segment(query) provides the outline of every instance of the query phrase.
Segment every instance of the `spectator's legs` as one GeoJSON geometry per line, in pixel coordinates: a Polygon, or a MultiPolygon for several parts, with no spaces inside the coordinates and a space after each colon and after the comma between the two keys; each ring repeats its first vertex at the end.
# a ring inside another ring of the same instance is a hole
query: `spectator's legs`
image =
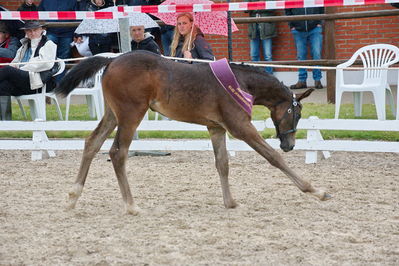
{"type": "MultiPolygon", "coordinates": [[[[54,42],[57,46],[57,58],[64,59],[70,58],[71,56],[71,47],[70,45],[73,40],[73,37],[59,37],[56,35],[48,31],[47,35],[48,39],[54,42]]],[[[59,75],[56,76],[56,83],[58,84],[66,73],[66,71],[65,71],[59,75]]],[[[46,98],[46,102],[49,103],[49,98],[46,98]]]]}
{"type": "Polygon", "coordinates": [[[58,39],[57,35],[53,34],[54,33],[47,32],[46,36],[47,36],[48,39],[54,42],[57,46],[57,51],[58,49],[58,39]]]}
{"type": "Polygon", "coordinates": [[[60,37],[58,38],[59,42],[57,49],[57,57],[63,59],[71,58],[71,47],[70,45],[73,40],[73,37],[60,37]]]}
{"type": "Polygon", "coordinates": [[[260,35],[258,27],[256,27],[256,36],[254,39],[250,39],[250,53],[251,61],[260,61],[260,40],[260,35]]]}
{"type": "Polygon", "coordinates": [[[9,66],[0,69],[0,96],[16,96],[36,93],[36,90],[31,90],[30,86],[29,75],[27,71],[23,71],[16,68],[9,66]]]}
{"type": "Polygon", "coordinates": [[[70,45],[73,40],[73,38],[71,37],[59,37],[56,35],[52,33],[48,32],[47,35],[48,39],[54,42],[57,46],[57,58],[65,59],[70,58],[71,54],[71,49],[70,45]]]}
{"type": "MultiPolygon", "coordinates": [[[[261,40],[263,51],[263,53],[265,61],[272,61],[272,38],[268,38],[268,39],[261,40]]],[[[265,70],[268,73],[273,74],[273,68],[271,67],[266,67],[265,70]]]]}
{"type": "MultiPolygon", "coordinates": [[[[310,31],[309,33],[310,45],[311,45],[310,49],[313,60],[316,60],[321,59],[322,47],[323,38],[322,31],[322,27],[317,27],[310,31]]],[[[313,72],[313,79],[316,81],[320,81],[322,77],[321,70],[319,69],[314,69],[313,72]]]]}
{"type": "MultiPolygon", "coordinates": [[[[307,58],[307,37],[308,33],[306,32],[301,32],[296,30],[292,30],[292,33],[294,37],[297,53],[297,60],[306,60],[307,58]]],[[[306,82],[307,78],[307,70],[305,69],[299,69],[298,72],[299,73],[298,80],[301,82],[306,82]]]]}
{"type": "Polygon", "coordinates": [[[170,30],[168,30],[161,35],[162,45],[165,57],[166,56],[170,56],[170,46],[172,42],[173,38],[174,30],[172,29],[170,30]]]}

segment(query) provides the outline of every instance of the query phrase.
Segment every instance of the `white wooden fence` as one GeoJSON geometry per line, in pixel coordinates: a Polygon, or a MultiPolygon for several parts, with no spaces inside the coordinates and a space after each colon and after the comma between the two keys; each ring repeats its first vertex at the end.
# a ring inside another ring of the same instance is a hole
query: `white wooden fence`
{"type": "MultiPolygon", "coordinates": [[[[330,154],[329,151],[341,151],[364,152],[390,152],[399,153],[399,120],[383,120],[349,119],[319,119],[316,117],[311,117],[308,119],[301,119],[298,124],[298,129],[307,130],[307,140],[297,140],[295,149],[300,150],[307,150],[305,163],[316,163],[317,161],[318,153],[321,152],[324,158],[329,158],[330,154]],[[398,132],[398,138],[396,142],[388,141],[375,141],[353,140],[324,140],[320,131],[321,130],[342,130],[365,131],[393,131],[398,132]]],[[[268,119],[266,122],[266,127],[270,128],[274,126],[272,120],[268,119]]]]}
{"type": "MultiPolygon", "coordinates": [[[[312,117],[308,119],[301,119],[298,125],[298,129],[303,129],[307,130],[307,139],[297,139],[295,149],[298,150],[307,150],[305,163],[317,163],[317,153],[321,151],[325,159],[331,156],[329,151],[383,152],[394,152],[399,153],[399,138],[397,142],[373,141],[339,140],[323,140],[320,130],[353,130],[376,131],[395,131],[399,132],[399,120],[387,120],[383,121],[373,120],[317,119],[317,117],[312,117]]],[[[33,131],[32,139],[0,139],[0,150],[32,150],[32,160],[39,160],[48,157],[55,156],[54,150],[82,150],[84,147],[84,140],[80,139],[48,139],[45,131],[92,131],[97,125],[99,121],[35,121],[31,122],[19,121],[0,121],[0,131],[33,131]]],[[[141,139],[133,141],[130,149],[147,151],[150,150],[164,150],[168,151],[179,150],[212,150],[212,146],[210,140],[193,140],[141,139]]],[[[143,121],[137,130],[158,131],[207,131],[206,127],[198,125],[174,121],[143,121]]],[[[238,140],[227,140],[227,147],[229,151],[248,151],[253,150],[245,143],[238,140]]],[[[274,128],[273,122],[269,119],[265,121],[252,121],[258,131],[262,131],[266,128],[274,128]]],[[[265,139],[274,148],[279,148],[280,143],[278,139],[265,139]]],[[[100,150],[109,150],[114,140],[110,139],[105,142],[100,150]]]]}

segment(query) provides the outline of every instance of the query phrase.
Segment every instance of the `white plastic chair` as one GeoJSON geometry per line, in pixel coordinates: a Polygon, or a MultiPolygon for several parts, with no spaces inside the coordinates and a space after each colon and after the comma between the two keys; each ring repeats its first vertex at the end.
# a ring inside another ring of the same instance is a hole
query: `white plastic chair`
{"type": "MultiPolygon", "coordinates": [[[[66,121],[69,117],[69,112],[70,106],[71,96],[75,96],[79,95],[82,96],[86,96],[86,102],[88,106],[89,110],[90,117],[94,118],[95,117],[99,120],[101,119],[104,113],[104,102],[102,90],[102,84],[101,84],[104,68],[103,68],[95,74],[94,79],[94,87],[76,87],[73,91],[69,93],[66,99],[66,121]]],[[[102,53],[95,56],[107,57],[112,58],[121,55],[117,53],[102,53]]]]}
{"type": "MultiPolygon", "coordinates": [[[[32,120],[41,119],[46,121],[46,97],[49,97],[56,106],[57,112],[61,121],[63,118],[62,113],[55,93],[51,92],[46,92],[46,85],[45,83],[40,93],[31,94],[27,95],[15,96],[22,113],[25,119],[27,118],[24,108],[22,104],[21,100],[28,100],[30,108],[32,120]]],[[[65,69],[65,61],[59,61],[59,70],[53,76],[53,77],[58,75],[62,73],[65,69]]]]}
{"type": "Polygon", "coordinates": [[[363,47],[356,51],[350,60],[337,66],[336,77],[336,94],[335,117],[338,120],[341,101],[343,92],[353,92],[354,102],[355,116],[361,116],[362,110],[362,98],[364,91],[369,91],[373,94],[378,120],[385,120],[386,116],[385,107],[386,92],[388,94],[392,112],[395,115],[394,99],[393,98],[392,92],[387,81],[387,76],[388,70],[368,69],[369,68],[385,68],[399,61],[399,48],[395,46],[387,44],[376,44],[363,47]],[[359,84],[348,84],[344,82],[344,70],[353,64],[359,56],[362,61],[364,70],[363,73],[363,81],[359,84]]]}
{"type": "Polygon", "coordinates": [[[74,89],[71,93],[69,93],[66,99],[66,121],[69,117],[69,110],[70,106],[71,96],[76,96],[81,95],[86,96],[86,102],[88,106],[89,110],[90,117],[94,118],[95,117],[99,120],[101,119],[104,113],[104,107],[102,89],[101,81],[104,68],[100,69],[95,75],[94,80],[94,87],[78,87],[74,89]]]}

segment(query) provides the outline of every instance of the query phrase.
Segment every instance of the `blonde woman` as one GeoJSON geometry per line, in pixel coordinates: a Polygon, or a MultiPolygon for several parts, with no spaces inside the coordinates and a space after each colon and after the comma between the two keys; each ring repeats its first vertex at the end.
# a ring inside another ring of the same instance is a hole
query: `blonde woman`
{"type": "Polygon", "coordinates": [[[199,28],[195,25],[193,17],[191,13],[182,13],[177,16],[177,21],[171,46],[171,57],[189,58],[200,59],[214,60],[214,56],[211,48],[209,44],[205,39],[203,34],[199,28]]]}

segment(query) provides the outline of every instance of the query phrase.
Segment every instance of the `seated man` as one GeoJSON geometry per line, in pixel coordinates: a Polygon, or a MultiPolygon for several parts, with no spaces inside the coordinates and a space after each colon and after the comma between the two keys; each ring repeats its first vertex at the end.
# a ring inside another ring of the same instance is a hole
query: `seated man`
{"type": "Polygon", "coordinates": [[[45,31],[39,21],[27,21],[23,27],[26,36],[27,37],[21,40],[22,45],[18,50],[16,55],[12,63],[29,62],[36,62],[33,64],[27,64],[15,66],[7,66],[0,69],[0,96],[17,96],[36,93],[38,89],[40,91],[44,84],[48,82],[52,76],[52,70],[54,65],[51,61],[56,59],[57,46],[45,36],[45,31]],[[39,62],[41,61],[46,61],[43,63],[39,62]]]}
{"type": "Polygon", "coordinates": [[[132,39],[131,44],[131,49],[132,51],[139,50],[146,50],[160,55],[160,49],[158,45],[154,40],[154,37],[149,33],[143,31],[145,30],[144,26],[132,26],[131,28],[130,26],[130,31],[132,39]]]}
{"type": "MultiPolygon", "coordinates": [[[[10,35],[8,28],[4,22],[0,22],[0,63],[10,63],[14,58],[18,49],[21,45],[21,44],[17,38],[10,35]]],[[[2,67],[1,65],[0,68],[2,67]]]]}

